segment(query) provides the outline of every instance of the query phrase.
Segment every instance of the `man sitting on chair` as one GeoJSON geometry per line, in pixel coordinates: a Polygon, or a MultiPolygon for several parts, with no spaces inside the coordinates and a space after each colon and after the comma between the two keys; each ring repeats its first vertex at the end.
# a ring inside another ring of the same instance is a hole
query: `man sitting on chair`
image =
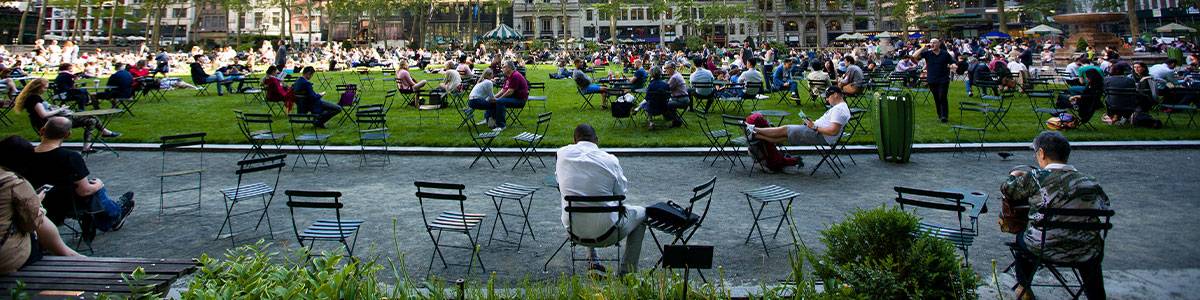
{"type": "Polygon", "coordinates": [[[809,119],[804,120],[805,125],[785,125],[780,127],[764,128],[757,128],[753,125],[747,125],[747,130],[752,139],[759,139],[778,144],[785,143],[793,145],[831,145],[836,143],[843,128],[851,118],[851,114],[845,101],[841,89],[835,86],[831,86],[823,93],[827,103],[831,106],[816,122],[809,119]]]}
{"type": "Polygon", "coordinates": [[[309,66],[302,70],[301,75],[292,86],[292,94],[301,99],[297,104],[299,113],[318,115],[318,124],[313,125],[318,128],[325,128],[326,122],[342,111],[341,108],[335,104],[327,102],[321,100],[323,93],[318,93],[314,91],[311,80],[316,71],[313,67],[309,66]]]}
{"type": "MultiPolygon", "coordinates": [[[[1081,209],[1109,209],[1109,200],[1094,177],[1077,171],[1073,166],[1067,164],[1070,152],[1069,142],[1060,132],[1042,132],[1032,143],[1039,168],[1032,171],[1014,170],[1000,189],[1006,200],[1018,205],[1027,204],[1029,208],[1029,222],[1039,222],[1043,216],[1038,210],[1046,208],[1081,209]]],[[[1016,245],[1041,258],[1058,262],[1083,262],[1082,266],[1078,268],[1084,291],[1088,299],[1105,299],[1101,264],[1103,259],[1103,238],[1095,232],[1066,229],[1049,230],[1044,233],[1030,226],[1016,236],[1016,245]]],[[[1036,269],[1034,258],[1021,252],[1014,256],[1015,273],[1018,283],[1016,290],[1019,299],[1033,299],[1030,287],[1033,273],[1036,269]]],[[[1057,216],[1056,221],[1086,221],[1065,219],[1057,216]]]]}
{"type": "Polygon", "coordinates": [[[606,108],[608,103],[607,94],[607,89],[600,85],[592,82],[592,80],[584,71],[586,67],[585,61],[581,59],[576,59],[574,63],[576,68],[573,73],[572,77],[576,84],[578,90],[585,94],[593,94],[598,93],[602,95],[602,108],[606,108]]]}
{"type": "MultiPolygon", "coordinates": [[[[619,243],[618,237],[625,237],[625,251],[617,273],[622,274],[636,271],[646,226],[644,222],[646,218],[645,207],[625,205],[624,222],[617,224],[618,214],[612,214],[606,217],[596,214],[582,214],[571,216],[564,210],[569,205],[564,196],[597,196],[626,195],[628,182],[616,157],[598,148],[597,143],[598,139],[594,128],[587,124],[581,124],[574,129],[574,144],[562,147],[557,151],[556,176],[560,191],[564,197],[561,204],[564,209],[561,218],[565,228],[574,229],[573,236],[585,239],[594,239],[605,238],[598,244],[584,246],[595,247],[602,247],[619,243]],[[614,230],[608,231],[611,226],[614,230]]],[[[588,269],[604,272],[604,268],[599,263],[594,248],[589,248],[589,257],[592,261],[588,269]]]]}

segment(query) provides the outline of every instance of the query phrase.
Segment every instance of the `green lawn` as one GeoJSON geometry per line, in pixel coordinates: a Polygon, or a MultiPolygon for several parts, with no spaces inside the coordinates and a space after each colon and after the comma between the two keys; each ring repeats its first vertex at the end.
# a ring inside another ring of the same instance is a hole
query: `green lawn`
{"type": "MultiPolygon", "coordinates": [[[[193,90],[167,91],[167,102],[142,101],[135,106],[136,117],[124,116],[114,119],[109,127],[125,134],[109,142],[133,142],[156,143],[159,136],[198,131],[209,132],[209,143],[245,143],[238,131],[233,111],[266,112],[266,108],[262,103],[247,104],[240,95],[210,96],[196,97],[193,90]]],[[[547,74],[554,69],[549,66],[537,66],[528,70],[530,82],[546,82],[550,110],[555,113],[545,146],[559,146],[571,143],[571,130],[575,125],[586,122],[596,127],[603,145],[609,147],[703,146],[707,143],[700,134],[697,119],[689,115],[690,127],[648,130],[643,122],[614,126],[610,114],[599,109],[578,110],[581,101],[571,80],[549,80],[547,74]]],[[[401,146],[471,146],[466,129],[455,129],[460,120],[457,113],[450,109],[439,110],[440,120],[432,119],[429,111],[423,121],[418,118],[418,111],[405,107],[392,110],[387,117],[393,137],[393,144],[401,146]]],[[[1100,122],[1098,115],[1094,121],[1097,130],[1079,129],[1066,132],[1072,140],[1137,140],[1200,139],[1200,131],[1184,128],[1177,121],[1175,126],[1159,130],[1111,127],[1100,122]]],[[[1006,120],[1009,130],[990,130],[987,134],[987,141],[1028,141],[1041,130],[1036,119],[1024,97],[1019,97],[1006,120]]],[[[950,125],[937,122],[931,101],[917,103],[916,141],[932,143],[951,142],[953,138],[950,125]]],[[[781,105],[773,95],[771,99],[759,101],[758,108],[784,110],[793,113],[785,122],[798,122],[794,114],[802,109],[815,119],[825,108],[805,98],[803,107],[789,102],[781,105]]],[[[532,102],[522,116],[526,127],[512,126],[495,142],[500,147],[515,145],[509,137],[525,130],[532,130],[538,113],[542,112],[541,103],[532,102]]],[[[333,134],[332,143],[346,145],[357,144],[356,128],[351,122],[341,125],[331,122],[328,132],[333,134]]],[[[9,115],[17,124],[0,128],[0,133],[36,138],[24,114],[15,112],[9,115]]],[[[378,81],[373,89],[364,87],[360,94],[365,104],[381,103],[384,90],[395,86],[378,81]]],[[[962,82],[951,85],[951,125],[960,122],[957,106],[958,101],[965,98],[962,82]]],[[[348,72],[330,74],[352,84],[358,82],[360,75],[348,72]]],[[[982,121],[978,114],[967,113],[966,123],[979,125],[982,121]]],[[[287,130],[286,118],[276,117],[275,130],[287,130]]],[[[873,143],[871,135],[861,135],[852,142],[859,144],[873,143]]],[[[869,113],[863,122],[867,128],[875,128],[875,117],[869,113]]],[[[710,125],[721,127],[719,114],[709,114],[710,125]]],[[[418,79],[432,78],[436,75],[413,72],[418,79]]],[[[327,99],[336,102],[335,91],[329,91],[327,99]]],[[[377,69],[371,75],[381,77],[377,69]]]]}

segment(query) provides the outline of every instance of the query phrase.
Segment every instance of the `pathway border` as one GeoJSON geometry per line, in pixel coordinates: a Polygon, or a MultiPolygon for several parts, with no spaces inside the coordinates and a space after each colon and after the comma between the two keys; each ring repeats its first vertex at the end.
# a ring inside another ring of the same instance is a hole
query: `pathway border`
{"type": "MultiPolygon", "coordinates": [[[[1114,149],[1200,149],[1200,140],[1180,140],[1176,141],[1083,141],[1071,143],[1073,149],[1087,150],[1114,149]]],[[[607,152],[615,154],[654,156],[683,156],[704,155],[709,151],[709,147],[629,147],[627,148],[603,148],[607,152]]],[[[399,155],[438,155],[455,156],[474,155],[478,153],[478,149],[473,147],[408,147],[389,147],[388,153],[399,155]]],[[[997,143],[983,143],[982,148],[986,151],[1020,151],[1029,149],[1030,142],[999,142],[997,143]]],[[[913,145],[914,153],[946,152],[959,151],[952,143],[927,143],[913,145]]],[[[160,144],[142,143],[110,143],[111,148],[120,151],[158,151],[160,144]]],[[[250,146],[243,144],[207,144],[205,150],[215,152],[246,152],[250,146]]],[[[327,146],[326,152],[332,154],[355,154],[361,151],[360,146],[327,146]]],[[[858,154],[875,153],[876,149],[875,145],[848,145],[846,150],[858,154]]],[[[806,154],[817,153],[814,146],[788,146],[784,148],[791,152],[806,154]]],[[[497,155],[516,155],[520,153],[519,148],[491,148],[497,155]]],[[[965,151],[974,151],[982,146],[978,143],[964,143],[961,148],[965,151]]],[[[543,148],[536,151],[541,154],[553,154],[557,148],[543,148]]],[[[295,145],[285,145],[280,148],[286,152],[297,152],[295,145]]],[[[63,143],[66,147],[79,148],[83,143],[63,143]]],[[[368,150],[377,151],[382,147],[367,147],[368,150]]],[[[306,153],[314,151],[305,149],[306,153]]]]}

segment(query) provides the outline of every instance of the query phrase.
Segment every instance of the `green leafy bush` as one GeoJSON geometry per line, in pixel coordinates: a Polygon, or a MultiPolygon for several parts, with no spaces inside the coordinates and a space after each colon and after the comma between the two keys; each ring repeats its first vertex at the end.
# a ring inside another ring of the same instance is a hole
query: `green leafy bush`
{"type": "MultiPolygon", "coordinates": [[[[924,235],[914,235],[920,218],[901,210],[890,208],[878,208],[855,211],[843,222],[835,224],[821,232],[821,240],[828,249],[823,255],[804,249],[798,251],[801,257],[792,259],[794,265],[810,261],[815,276],[824,280],[828,288],[826,292],[852,298],[866,297],[876,299],[977,299],[975,291],[978,281],[975,274],[967,267],[962,266],[955,248],[948,242],[924,235]]],[[[803,274],[802,267],[794,267],[794,273],[803,274]]]]}
{"type": "Polygon", "coordinates": [[[1084,38],[1080,37],[1076,42],[1075,48],[1077,53],[1078,52],[1086,52],[1089,45],[1087,41],[1084,38]]]}
{"type": "Polygon", "coordinates": [[[268,244],[261,242],[228,250],[223,259],[214,259],[205,254],[198,259],[202,266],[181,297],[185,299],[292,299],[300,297],[318,299],[378,299],[384,296],[378,284],[377,274],[383,267],[373,262],[367,262],[350,259],[343,263],[343,256],[333,255],[305,259],[305,252],[299,252],[294,256],[279,257],[279,253],[267,251],[268,244]]]}

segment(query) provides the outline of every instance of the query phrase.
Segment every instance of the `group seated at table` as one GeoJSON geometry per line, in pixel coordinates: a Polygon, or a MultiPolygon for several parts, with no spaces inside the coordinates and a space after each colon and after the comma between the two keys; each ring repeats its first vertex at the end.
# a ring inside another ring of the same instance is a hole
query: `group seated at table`
{"type": "Polygon", "coordinates": [[[116,137],[121,135],[102,126],[102,122],[97,117],[91,116],[83,117],[74,115],[70,108],[57,106],[47,102],[44,96],[48,88],[49,81],[43,78],[38,78],[31,81],[16,98],[14,105],[14,110],[27,112],[33,131],[39,131],[47,124],[48,120],[54,117],[64,117],[70,120],[74,128],[84,128],[82,152],[87,153],[95,152],[92,146],[94,132],[98,131],[105,137],[116,137]]]}

